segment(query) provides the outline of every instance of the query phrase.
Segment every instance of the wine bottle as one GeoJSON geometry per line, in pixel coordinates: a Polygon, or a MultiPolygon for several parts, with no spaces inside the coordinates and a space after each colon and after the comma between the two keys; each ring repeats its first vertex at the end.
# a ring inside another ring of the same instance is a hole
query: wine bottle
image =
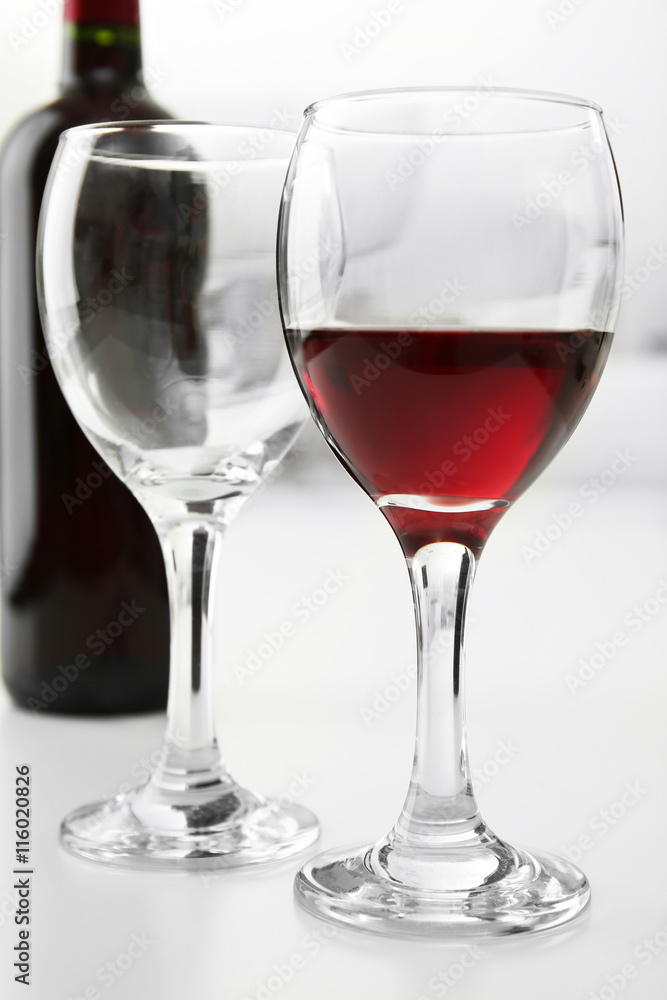
{"type": "Polygon", "coordinates": [[[128,489],[111,473],[76,424],[64,400],[48,360],[36,300],[34,264],[37,226],[44,186],[61,131],[88,122],[133,119],[164,119],[171,116],[151,99],[143,85],[138,0],[65,0],[65,51],[60,97],[21,121],[8,138],[0,160],[0,416],[0,535],[3,677],[15,703],[37,712],[106,713],[152,710],[165,706],[168,680],[169,617],[165,573],[159,544],[149,519],[128,489]]]}

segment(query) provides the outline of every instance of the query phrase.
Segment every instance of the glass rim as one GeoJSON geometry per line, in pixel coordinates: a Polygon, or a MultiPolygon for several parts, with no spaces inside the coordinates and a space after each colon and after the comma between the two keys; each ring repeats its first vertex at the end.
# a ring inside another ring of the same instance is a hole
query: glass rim
{"type": "MultiPolygon", "coordinates": [[[[503,87],[470,84],[464,85],[398,87],[346,92],[321,99],[310,104],[303,110],[303,123],[314,123],[319,113],[337,104],[352,106],[374,101],[380,104],[384,100],[409,96],[422,95],[434,97],[454,94],[469,95],[487,94],[522,101],[528,104],[532,102],[580,108],[603,117],[603,111],[600,105],[591,100],[563,93],[521,88],[503,87]]],[[[437,129],[438,134],[465,137],[500,135],[518,135],[527,132],[537,133],[542,131],[557,132],[586,126],[589,122],[583,120],[571,124],[532,129],[481,130],[476,133],[437,129]]],[[[382,128],[369,129],[347,125],[343,122],[333,124],[319,122],[320,126],[331,131],[364,135],[422,135],[435,134],[435,130],[414,131],[382,128]]]]}
{"type": "MultiPolygon", "coordinates": [[[[69,127],[60,134],[59,143],[64,154],[68,144],[79,138],[91,141],[97,137],[113,134],[139,134],[151,132],[167,135],[184,135],[188,132],[231,137],[252,136],[257,140],[263,135],[261,142],[267,152],[274,138],[283,137],[289,139],[289,148],[275,150],[272,155],[266,155],[263,149],[260,153],[255,149],[254,155],[246,157],[219,155],[210,156],[203,159],[195,157],[179,157],[174,159],[163,153],[152,156],[145,151],[135,154],[124,150],[125,155],[136,155],[138,159],[157,160],[178,164],[180,170],[195,164],[200,169],[233,162],[252,164],[264,164],[281,160],[289,161],[295,145],[298,132],[255,123],[213,122],[204,120],[172,119],[138,119],[123,121],[95,122],[69,127]]],[[[99,149],[94,154],[112,162],[119,159],[118,153],[99,149]]]]}
{"type": "Polygon", "coordinates": [[[170,128],[187,126],[199,130],[215,130],[229,132],[235,131],[268,132],[272,134],[288,136],[295,140],[299,130],[291,130],[258,123],[236,122],[221,122],[192,119],[139,119],[135,120],[96,122],[72,126],[62,131],[60,135],[61,139],[78,134],[102,134],[113,131],[121,132],[126,131],[137,131],[162,128],[166,130],[170,128]]]}

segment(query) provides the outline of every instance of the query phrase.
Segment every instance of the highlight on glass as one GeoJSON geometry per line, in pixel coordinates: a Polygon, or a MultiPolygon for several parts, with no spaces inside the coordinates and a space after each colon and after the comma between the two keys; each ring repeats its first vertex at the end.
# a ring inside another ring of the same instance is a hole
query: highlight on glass
{"type": "Polygon", "coordinates": [[[286,340],[313,417],[336,456],[389,522],[403,550],[414,595],[418,661],[418,716],[413,771],[405,803],[391,832],[375,844],[323,854],[304,866],[296,879],[296,896],[314,914],[362,929],[407,935],[504,934],[554,927],[578,915],[588,903],[590,891],[585,875],[565,859],[508,844],[482,818],[473,791],[465,736],[463,659],[466,607],[475,570],[492,530],[561,449],[584,414],[607,360],[618,310],[623,238],[622,206],[616,172],[600,109],[588,101],[548,94],[498,90],[484,91],[465,120],[454,109],[470,95],[463,89],[417,89],[353,94],[320,102],[307,109],[283,195],[279,243],[279,291],[286,340]],[[523,211],[530,201],[540,212],[523,211]]]}

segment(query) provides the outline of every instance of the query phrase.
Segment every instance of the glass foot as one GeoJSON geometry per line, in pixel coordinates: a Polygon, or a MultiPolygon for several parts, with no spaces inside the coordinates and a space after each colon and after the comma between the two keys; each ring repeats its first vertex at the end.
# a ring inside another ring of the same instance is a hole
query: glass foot
{"type": "Polygon", "coordinates": [[[313,843],[320,833],[316,817],[304,807],[266,799],[233,783],[221,784],[219,791],[204,787],[179,794],[155,788],[150,783],[126,794],[77,809],[64,819],[60,833],[63,846],[76,856],[121,866],[139,868],[191,869],[233,868],[277,861],[298,853],[313,843]]]}
{"type": "Polygon", "coordinates": [[[331,851],[315,857],[302,868],[295,880],[295,894],[304,908],[316,916],[362,930],[404,936],[506,935],[555,927],[575,917],[588,905],[591,890],[584,874],[571,863],[547,853],[519,850],[497,840],[471,852],[454,852],[447,858],[424,850],[409,861],[398,852],[395,858],[391,839],[379,844],[348,851],[331,851]]]}

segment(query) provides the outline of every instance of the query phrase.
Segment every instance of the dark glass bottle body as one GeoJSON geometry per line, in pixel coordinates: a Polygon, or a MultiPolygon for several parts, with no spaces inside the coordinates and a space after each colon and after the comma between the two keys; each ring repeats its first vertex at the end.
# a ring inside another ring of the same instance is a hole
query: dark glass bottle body
{"type": "Polygon", "coordinates": [[[15,703],[36,711],[92,714],[154,710],[167,704],[169,617],[165,572],[160,547],[148,517],[127,488],[111,474],[72,418],[48,361],[35,292],[35,250],[39,210],[48,173],[61,131],[84,122],[171,117],[142,88],[138,24],[68,24],[62,96],[18,124],[5,144],[0,163],[0,549],[2,568],[2,663],[4,679],[15,703]]]}

